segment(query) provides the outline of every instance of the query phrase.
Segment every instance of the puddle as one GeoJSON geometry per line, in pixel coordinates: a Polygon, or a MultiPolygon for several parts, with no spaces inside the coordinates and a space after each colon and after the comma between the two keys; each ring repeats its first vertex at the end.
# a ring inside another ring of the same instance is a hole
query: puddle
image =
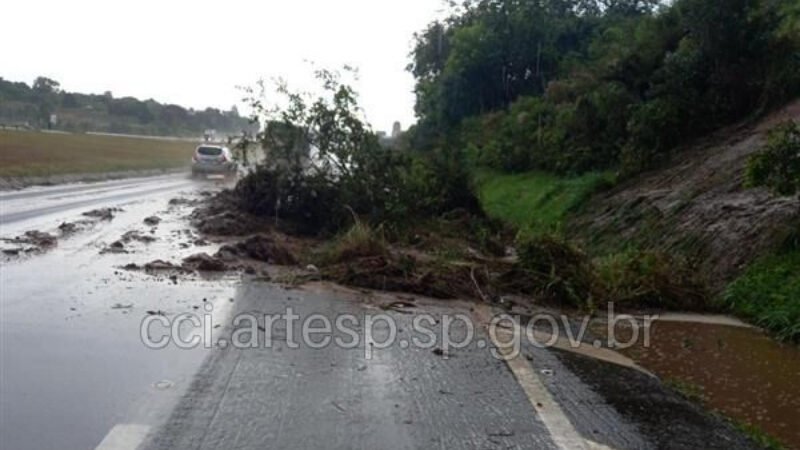
{"type": "MultiPolygon", "coordinates": [[[[739,421],[751,424],[779,439],[789,448],[800,448],[800,347],[778,343],[756,329],[716,324],[661,321],[653,323],[650,347],[636,346],[621,352],[664,380],[677,380],[700,388],[707,406],[739,421]]],[[[595,332],[604,333],[605,324],[598,324],[592,328],[595,332]]],[[[621,342],[625,342],[623,330],[618,330],[621,342]]]]}

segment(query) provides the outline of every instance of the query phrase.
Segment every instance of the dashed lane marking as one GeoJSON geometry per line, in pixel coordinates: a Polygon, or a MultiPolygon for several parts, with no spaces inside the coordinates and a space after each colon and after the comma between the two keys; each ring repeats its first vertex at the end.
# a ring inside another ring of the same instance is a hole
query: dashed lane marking
{"type": "Polygon", "coordinates": [[[103,440],[96,448],[96,450],[135,450],[143,443],[150,429],[149,426],[134,424],[119,424],[110,430],[103,440]]]}

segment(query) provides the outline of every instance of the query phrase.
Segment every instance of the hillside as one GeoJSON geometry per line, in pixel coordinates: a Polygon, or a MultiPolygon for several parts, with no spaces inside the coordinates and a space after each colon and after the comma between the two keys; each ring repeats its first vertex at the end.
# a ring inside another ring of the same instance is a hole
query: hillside
{"type": "Polygon", "coordinates": [[[795,197],[778,197],[761,188],[749,189],[742,186],[747,159],[762,147],[767,129],[789,118],[800,122],[800,100],[791,103],[760,121],[727,128],[688,147],[678,153],[671,164],[660,170],[643,174],[593,198],[568,225],[569,234],[578,238],[594,253],[617,251],[628,247],[663,249],[695,258],[707,276],[709,285],[718,292],[756,258],[780,247],[800,223],[800,200],[795,197]]]}

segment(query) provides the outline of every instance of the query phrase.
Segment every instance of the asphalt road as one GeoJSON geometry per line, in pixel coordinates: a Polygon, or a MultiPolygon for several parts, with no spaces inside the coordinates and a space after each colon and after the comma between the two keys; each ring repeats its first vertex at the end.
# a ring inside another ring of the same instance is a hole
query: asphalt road
{"type": "Polygon", "coordinates": [[[99,207],[122,207],[112,221],[98,221],[74,235],[61,238],[54,249],[38,254],[4,258],[0,267],[0,449],[340,448],[389,449],[426,448],[636,449],[659,448],[750,448],[748,444],[728,426],[667,390],[648,374],[561,352],[524,345],[520,356],[508,362],[496,357],[497,339],[481,328],[484,306],[416,298],[403,310],[380,308],[395,297],[313,284],[289,290],[274,284],[235,275],[210,277],[194,275],[172,280],[119,269],[128,262],[143,263],[157,258],[175,261],[198,251],[214,253],[215,245],[198,248],[185,218],[191,208],[168,203],[174,197],[200,198],[200,191],[217,189],[215,184],[168,177],[33,189],[0,194],[0,237],[12,237],[29,230],[54,231],[62,221],[80,220],[83,211],[99,207]],[[356,317],[356,345],[312,348],[285,325],[266,326],[265,315],[284,314],[290,308],[302,321],[317,314],[333,323],[345,313],[356,317]],[[171,345],[159,350],[145,347],[141,324],[148,319],[175,321],[183,312],[211,321],[193,332],[209,331],[209,345],[187,350],[171,345]],[[415,319],[424,313],[434,319],[429,328],[434,336],[464,337],[468,329],[460,320],[444,333],[445,316],[461,314],[475,321],[474,337],[468,347],[440,351],[442,346],[410,346],[415,319]],[[244,327],[231,321],[245,313],[258,319],[256,349],[230,346],[244,327]],[[130,230],[154,236],[155,242],[130,244],[127,253],[103,253],[108,245],[130,230]],[[396,326],[396,338],[389,347],[369,344],[384,341],[393,327],[366,321],[383,314],[396,326]],[[156,214],[163,220],[158,226],[144,226],[142,218],[156,214]],[[261,345],[269,335],[272,346],[261,345]]]}

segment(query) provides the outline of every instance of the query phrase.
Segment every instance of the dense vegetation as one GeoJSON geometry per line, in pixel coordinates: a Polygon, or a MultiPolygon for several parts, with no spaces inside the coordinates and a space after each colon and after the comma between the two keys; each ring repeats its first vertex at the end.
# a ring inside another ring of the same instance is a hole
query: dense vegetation
{"type": "Polygon", "coordinates": [[[13,82],[0,78],[0,125],[25,125],[35,128],[53,128],[76,132],[90,131],[132,134],[199,137],[206,129],[214,129],[221,133],[238,134],[251,128],[247,119],[240,116],[235,107],[228,111],[223,111],[213,108],[198,110],[186,109],[177,105],[163,104],[151,99],[142,101],[132,97],[115,98],[110,91],[100,95],[68,92],[61,90],[58,82],[44,77],[38,77],[31,86],[21,82],[13,82]],[[58,117],[53,125],[50,120],[52,113],[58,117]]]}
{"type": "Polygon", "coordinates": [[[668,7],[655,0],[469,0],[444,21],[434,23],[417,35],[410,68],[417,80],[417,113],[420,119],[409,140],[414,148],[456,147],[467,152],[476,164],[506,171],[548,170],[562,173],[619,168],[626,174],[653,167],[665,160],[676,146],[710,131],[776,105],[800,93],[800,7],[794,0],[677,0],[668,7]]]}
{"type": "Polygon", "coordinates": [[[757,261],[729,286],[723,297],[724,304],[739,315],[748,319],[759,326],[772,331],[780,338],[800,342],[800,270],[800,246],[795,238],[785,248],[773,255],[769,255],[757,261]]]}

